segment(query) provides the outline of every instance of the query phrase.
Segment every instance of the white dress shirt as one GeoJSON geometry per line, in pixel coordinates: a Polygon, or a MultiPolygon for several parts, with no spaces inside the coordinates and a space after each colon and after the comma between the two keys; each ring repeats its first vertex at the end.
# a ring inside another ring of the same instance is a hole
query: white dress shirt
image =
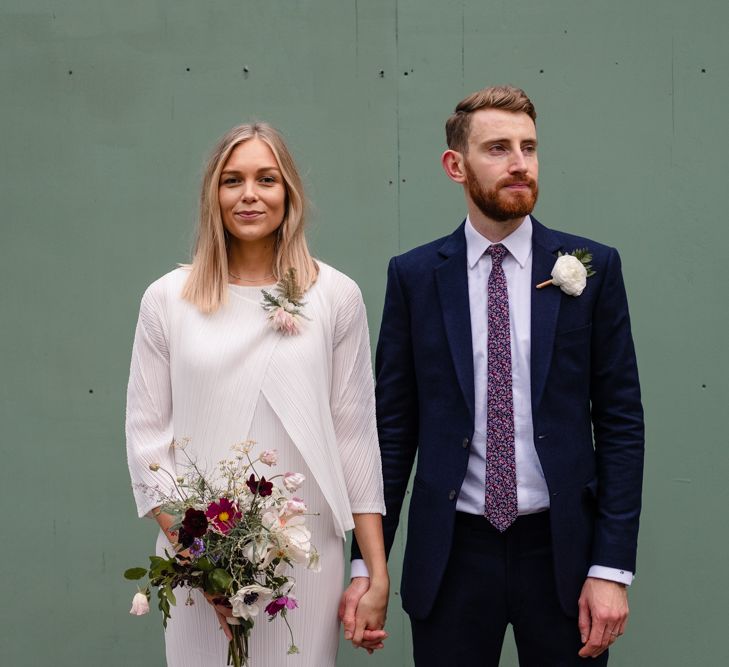
{"type": "MultiPolygon", "coordinates": [[[[500,243],[509,251],[502,263],[508,290],[511,337],[512,379],[518,514],[530,514],[549,509],[549,494],[534,444],[532,417],[530,372],[531,314],[532,223],[528,215],[522,224],[500,243]]],[[[473,357],[475,408],[475,426],[466,474],[456,505],[458,511],[480,515],[484,514],[486,462],[487,388],[487,305],[488,295],[487,286],[492,264],[491,256],[485,252],[492,243],[478,232],[468,218],[465,227],[467,250],[467,266],[473,357]]]]}
{"type": "MultiPolygon", "coordinates": [[[[532,246],[532,220],[527,215],[522,224],[501,242],[508,251],[502,262],[508,290],[511,333],[512,378],[518,513],[522,515],[548,510],[550,504],[548,489],[534,443],[532,415],[530,362],[531,342],[532,246]]],[[[487,303],[488,297],[487,288],[492,262],[485,250],[493,243],[478,232],[467,217],[465,225],[465,233],[467,248],[467,271],[473,354],[475,406],[475,426],[466,475],[457,500],[456,509],[461,512],[483,516],[485,501],[487,395],[487,303]]],[[[631,585],[633,577],[632,572],[596,565],[592,565],[587,576],[612,580],[631,585]]],[[[367,576],[363,561],[353,560],[351,576],[367,576]]]]}

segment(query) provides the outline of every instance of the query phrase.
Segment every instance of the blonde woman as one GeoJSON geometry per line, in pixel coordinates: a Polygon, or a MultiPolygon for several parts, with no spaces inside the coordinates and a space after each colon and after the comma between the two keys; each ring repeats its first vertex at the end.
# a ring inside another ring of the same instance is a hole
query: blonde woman
{"type": "MultiPolygon", "coordinates": [[[[159,554],[177,537],[170,531],[172,521],[141,488],[161,483],[148,467],[154,462],[175,470],[174,440],[187,439],[188,452],[207,470],[229,455],[231,445],[250,438],[279,453],[278,471],[300,471],[308,478],[302,490],[310,510],[320,514],[308,518],[313,541],[321,555],[322,572],[295,571],[298,608],[288,616],[302,654],[294,659],[298,667],[327,667],[335,664],[339,630],[337,615],[344,571],[343,537],[353,527],[370,573],[370,588],[357,609],[357,644],[362,642],[362,629],[382,630],[389,587],[381,529],[384,507],[366,313],[360,292],[353,280],[310,256],[304,234],[305,200],[299,172],[279,132],[263,122],[235,127],[222,138],[213,151],[203,177],[197,240],[192,265],[175,269],[152,284],[143,295],[135,338],[128,391],[126,428],[128,460],[139,516],[154,516],[161,528],[156,548],[159,554]],[[293,267],[298,285],[305,293],[304,320],[278,322],[270,320],[262,304],[262,289],[271,288],[293,267]]],[[[167,663],[171,667],[223,667],[227,657],[225,609],[214,607],[197,591],[192,592],[195,604],[175,606],[165,634],[167,663]]],[[[250,654],[253,667],[276,667],[285,663],[289,637],[286,625],[258,620],[251,635],[250,654]]],[[[368,633],[370,649],[379,646],[385,631],[368,633]]]]}

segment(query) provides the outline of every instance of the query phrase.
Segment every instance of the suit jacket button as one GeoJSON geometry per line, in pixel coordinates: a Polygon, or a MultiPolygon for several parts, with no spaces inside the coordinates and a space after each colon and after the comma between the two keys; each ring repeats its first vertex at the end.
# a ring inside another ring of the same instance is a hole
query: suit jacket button
{"type": "Polygon", "coordinates": [[[449,500],[454,500],[456,496],[456,491],[454,490],[450,490],[448,496],[449,500]]]}
{"type": "Polygon", "coordinates": [[[470,442],[468,437],[465,437],[462,442],[462,446],[464,449],[468,448],[470,442]]]}

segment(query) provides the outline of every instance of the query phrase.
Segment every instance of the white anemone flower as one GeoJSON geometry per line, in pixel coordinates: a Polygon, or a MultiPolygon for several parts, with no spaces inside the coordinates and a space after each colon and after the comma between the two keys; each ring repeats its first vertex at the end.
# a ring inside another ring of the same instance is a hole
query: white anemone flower
{"type": "Polygon", "coordinates": [[[230,599],[234,616],[248,620],[257,616],[260,610],[271,597],[273,592],[271,589],[255,584],[240,588],[230,599]]]}

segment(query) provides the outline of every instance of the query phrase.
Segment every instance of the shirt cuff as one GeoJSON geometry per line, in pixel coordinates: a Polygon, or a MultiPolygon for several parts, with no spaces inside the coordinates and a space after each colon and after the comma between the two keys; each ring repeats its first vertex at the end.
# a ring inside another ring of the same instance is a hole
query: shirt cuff
{"type": "Polygon", "coordinates": [[[622,570],[614,568],[597,565],[594,565],[590,567],[587,577],[590,577],[603,579],[617,582],[629,586],[633,583],[634,576],[633,572],[626,570],[622,570]]]}
{"type": "Polygon", "coordinates": [[[365,577],[369,578],[369,573],[366,565],[364,559],[352,559],[350,566],[350,578],[361,577],[365,577]]]}

